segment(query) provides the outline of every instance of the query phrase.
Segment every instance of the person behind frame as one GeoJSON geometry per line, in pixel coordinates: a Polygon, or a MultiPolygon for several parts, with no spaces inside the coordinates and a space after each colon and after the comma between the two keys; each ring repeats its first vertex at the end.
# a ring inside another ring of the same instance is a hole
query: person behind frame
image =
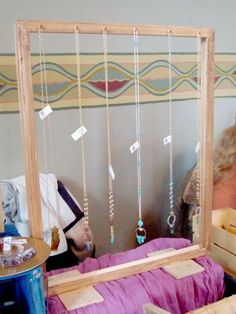
{"type": "MultiPolygon", "coordinates": [[[[236,124],[223,130],[213,152],[213,204],[212,209],[226,208],[227,207],[236,209],[236,124]]],[[[188,172],[185,177],[181,190],[178,197],[176,209],[177,221],[176,226],[175,235],[187,238],[192,239],[192,217],[196,211],[196,184],[197,168],[195,164],[188,172]]]]}
{"type": "Polygon", "coordinates": [[[214,178],[213,185],[214,183],[213,196],[213,209],[223,208],[228,207],[236,209],[236,125],[234,125],[224,130],[215,149],[214,156],[214,165],[213,170],[214,178]]]}

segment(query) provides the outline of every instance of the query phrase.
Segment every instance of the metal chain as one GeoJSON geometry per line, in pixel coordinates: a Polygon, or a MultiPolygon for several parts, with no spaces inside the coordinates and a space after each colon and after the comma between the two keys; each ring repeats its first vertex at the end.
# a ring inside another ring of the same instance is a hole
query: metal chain
{"type": "Polygon", "coordinates": [[[174,228],[176,220],[176,216],[174,212],[174,198],[173,193],[174,189],[173,178],[173,144],[172,117],[172,37],[171,32],[169,29],[168,36],[168,66],[169,88],[169,134],[170,138],[169,147],[169,205],[170,209],[168,218],[167,219],[167,223],[169,227],[172,234],[174,233],[174,228]]]}
{"type": "MultiPolygon", "coordinates": [[[[48,152],[49,152],[51,163],[51,167],[52,173],[56,174],[55,163],[55,158],[54,160],[55,153],[53,137],[51,116],[50,113],[47,117],[42,120],[43,124],[42,128],[43,128],[44,157],[45,173],[47,174],[46,181],[46,189],[48,204],[47,203],[48,209],[48,228],[52,231],[53,227],[58,233],[59,226],[51,226],[51,220],[49,206],[49,199],[51,195],[49,197],[49,176],[48,178],[49,169],[48,152]],[[48,143],[47,138],[50,138],[48,143]],[[48,137],[47,135],[48,132],[48,137]]],[[[38,32],[38,41],[39,49],[40,73],[41,95],[41,108],[42,110],[49,105],[48,84],[47,71],[46,67],[45,46],[45,42],[42,30],[44,30],[40,24],[38,32]]],[[[57,183],[53,184],[55,191],[54,191],[56,206],[56,211],[55,213],[59,222],[59,204],[57,188],[57,183]]],[[[51,237],[52,239],[52,234],[51,237]]]]}
{"type": "MultiPolygon", "coordinates": [[[[42,32],[42,27],[41,25],[39,26],[38,35],[39,55],[40,71],[40,75],[41,97],[41,110],[43,110],[48,104],[48,96],[47,79],[46,70],[45,51],[44,46],[45,46],[43,33],[42,32]]],[[[42,122],[43,139],[44,163],[45,173],[48,173],[49,171],[48,159],[47,155],[48,149],[47,132],[46,133],[47,126],[46,119],[43,119],[42,122]]],[[[48,176],[46,179],[46,189],[47,199],[49,199],[49,191],[48,176]]],[[[51,221],[49,208],[47,212],[48,216],[48,229],[51,230],[51,221]]]]}
{"type": "Polygon", "coordinates": [[[135,231],[136,237],[138,244],[143,244],[146,238],[146,231],[143,227],[144,224],[142,218],[142,178],[141,174],[142,170],[141,161],[141,122],[140,115],[141,117],[140,110],[140,82],[139,78],[140,74],[139,67],[139,39],[138,32],[135,27],[133,32],[134,50],[134,67],[135,85],[134,83],[135,89],[135,93],[136,115],[136,141],[138,145],[136,152],[137,160],[136,164],[137,170],[137,185],[138,207],[138,214],[139,212],[138,226],[135,231]]]}
{"type": "Polygon", "coordinates": [[[142,219],[142,187],[141,166],[141,133],[140,112],[140,96],[139,69],[139,40],[138,36],[137,29],[134,29],[134,64],[135,86],[135,93],[136,115],[136,139],[139,145],[137,149],[137,184],[138,202],[139,218],[142,219]]]}
{"type": "Polygon", "coordinates": [[[110,173],[112,165],[111,156],[111,146],[110,125],[110,119],[109,102],[108,73],[108,62],[107,57],[108,53],[107,40],[107,32],[106,28],[104,28],[103,33],[103,40],[104,60],[104,64],[105,82],[105,86],[106,108],[106,114],[107,136],[107,143],[108,165],[108,173],[109,195],[109,212],[110,234],[110,240],[111,244],[114,244],[115,240],[114,225],[114,201],[113,190],[112,177],[110,173]]]}
{"type": "MultiPolygon", "coordinates": [[[[82,134],[81,139],[81,153],[82,167],[83,189],[83,204],[84,218],[85,232],[83,235],[84,240],[86,241],[86,245],[87,251],[90,251],[91,241],[89,231],[89,208],[88,204],[87,187],[86,169],[85,162],[85,149],[84,138],[82,134]]],[[[81,85],[81,70],[80,49],[80,37],[79,28],[75,26],[75,41],[76,59],[77,81],[77,86],[79,109],[79,115],[80,127],[82,131],[83,123],[82,106],[81,85]]]]}

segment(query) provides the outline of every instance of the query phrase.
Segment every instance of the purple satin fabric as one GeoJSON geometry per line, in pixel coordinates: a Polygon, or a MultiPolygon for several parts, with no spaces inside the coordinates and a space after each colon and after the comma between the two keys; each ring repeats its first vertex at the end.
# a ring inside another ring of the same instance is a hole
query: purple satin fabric
{"type": "MultiPolygon", "coordinates": [[[[174,314],[181,314],[219,300],[223,296],[224,288],[224,274],[223,269],[210,258],[205,255],[194,260],[205,268],[204,272],[178,280],[175,279],[163,270],[159,269],[109,282],[98,284],[95,287],[99,293],[103,296],[104,302],[88,306],[67,312],[57,296],[48,298],[48,314],[55,314],[61,313],[82,314],[143,314],[142,306],[147,303],[152,303],[174,314]]],[[[185,239],[164,238],[160,238],[151,241],[137,248],[123,252],[112,254],[106,254],[96,259],[88,258],[80,265],[65,269],[61,269],[49,272],[49,276],[74,269],[78,269],[82,273],[120,264],[138,259],[145,258],[147,253],[171,247],[178,249],[191,245],[190,241],[185,239]]]]}

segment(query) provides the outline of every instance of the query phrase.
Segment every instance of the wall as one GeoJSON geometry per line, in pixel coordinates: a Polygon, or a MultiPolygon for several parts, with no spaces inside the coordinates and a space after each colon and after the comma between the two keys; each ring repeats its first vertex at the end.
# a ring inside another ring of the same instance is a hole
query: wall
{"type": "MultiPolygon", "coordinates": [[[[233,0],[222,1],[204,0],[195,1],[173,0],[150,0],[146,1],[136,0],[122,0],[118,1],[90,0],[85,1],[77,0],[58,1],[12,0],[7,1],[0,0],[1,4],[0,35],[0,53],[14,53],[14,22],[20,19],[65,20],[86,22],[156,24],[202,27],[213,27],[216,31],[216,52],[236,52],[236,44],[233,40],[236,30],[234,13],[236,5],[233,0]]],[[[108,251],[123,250],[135,246],[134,231],[137,219],[136,172],[134,156],[129,153],[128,147],[134,142],[135,132],[135,106],[124,106],[111,108],[112,144],[113,167],[116,171],[116,180],[114,184],[114,190],[116,210],[116,227],[117,239],[115,247],[110,247],[109,242],[108,212],[106,204],[107,198],[107,192],[105,126],[105,115],[104,108],[88,109],[84,111],[85,124],[90,128],[86,138],[86,156],[90,209],[90,223],[96,239],[98,255],[108,251]]],[[[158,236],[164,234],[166,225],[166,217],[168,213],[168,152],[161,142],[168,131],[168,105],[163,104],[147,104],[142,107],[141,119],[142,127],[142,144],[143,204],[145,222],[149,225],[152,235],[158,236]]],[[[53,136],[55,148],[55,166],[58,177],[63,180],[80,201],[82,196],[81,167],[79,148],[75,147],[68,140],[68,135],[78,124],[75,110],[56,111],[53,126],[53,136]]],[[[176,194],[186,172],[195,161],[194,148],[196,140],[196,106],[193,100],[173,103],[174,119],[173,123],[174,137],[174,156],[175,194],[176,194]]],[[[24,170],[20,138],[20,127],[18,114],[0,114],[0,142],[2,147],[0,159],[0,168],[1,178],[9,178],[22,174],[24,170]]],[[[215,130],[216,138],[223,128],[234,123],[235,109],[235,99],[216,99],[215,106],[215,130]]],[[[51,37],[47,46],[47,52],[71,52],[72,47],[57,37],[51,37]]],[[[141,45],[142,52],[148,52],[153,49],[161,52],[167,50],[167,43],[161,39],[154,43],[148,40],[141,45]]],[[[88,52],[102,51],[102,46],[98,45],[100,39],[84,40],[83,49],[88,52]]],[[[176,40],[173,51],[195,51],[193,42],[181,41],[176,40]]],[[[111,51],[120,51],[122,47],[126,51],[133,51],[127,38],[124,45],[118,38],[110,46],[111,51]]],[[[43,151],[39,134],[39,151],[43,151]]],[[[43,172],[43,155],[40,164],[43,172]]]]}

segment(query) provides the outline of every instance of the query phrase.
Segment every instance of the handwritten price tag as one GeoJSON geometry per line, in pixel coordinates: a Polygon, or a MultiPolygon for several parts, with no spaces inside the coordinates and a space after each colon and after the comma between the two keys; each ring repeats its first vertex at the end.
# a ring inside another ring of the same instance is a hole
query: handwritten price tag
{"type": "Polygon", "coordinates": [[[83,126],[79,128],[78,129],[70,135],[72,136],[71,137],[76,141],[81,137],[87,132],[87,129],[83,126]]]}

